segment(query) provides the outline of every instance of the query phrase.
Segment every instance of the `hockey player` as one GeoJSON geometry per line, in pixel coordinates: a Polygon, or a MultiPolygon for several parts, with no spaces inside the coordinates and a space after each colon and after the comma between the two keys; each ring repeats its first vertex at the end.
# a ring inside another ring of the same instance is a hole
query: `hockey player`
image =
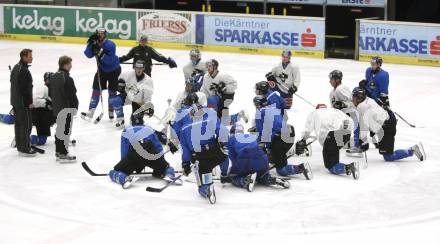
{"type": "Polygon", "coordinates": [[[169,65],[170,68],[176,68],[177,66],[176,62],[171,58],[166,58],[155,50],[153,47],[148,46],[148,37],[145,35],[141,35],[138,46],[134,47],[125,55],[119,58],[119,62],[122,63],[128,60],[133,59],[133,64],[135,64],[138,60],[142,60],[145,65],[145,73],[151,78],[152,66],[152,59],[169,65]]]}
{"type": "Polygon", "coordinates": [[[183,71],[185,80],[185,88],[184,92],[179,93],[175,102],[173,106],[177,110],[181,108],[182,104],[189,93],[197,93],[199,100],[206,101],[206,96],[200,92],[199,92],[202,86],[203,82],[203,78],[207,70],[206,63],[203,61],[201,61],[201,54],[199,49],[195,48],[190,51],[189,57],[190,55],[190,62],[183,67],[183,71]]]}
{"type": "MultiPolygon", "coordinates": [[[[175,171],[164,158],[164,151],[159,138],[153,129],[143,124],[143,112],[138,113],[133,113],[131,116],[131,126],[123,130],[121,137],[121,159],[108,174],[111,180],[121,185],[125,190],[134,182],[139,179],[132,175],[134,172],[139,173],[146,167],[153,168],[153,177],[163,178],[166,180],[173,180],[175,176],[175,171]]],[[[181,182],[175,182],[181,185],[181,182]]]]}
{"type": "Polygon", "coordinates": [[[368,136],[369,132],[377,133],[379,139],[378,144],[379,153],[384,156],[383,157],[386,162],[395,161],[415,155],[420,161],[426,160],[426,155],[423,146],[421,142],[407,149],[399,150],[394,151],[394,146],[397,121],[393,112],[388,109],[385,109],[380,106],[372,99],[367,96],[367,91],[359,87],[353,89],[352,95],[353,103],[359,113],[360,133],[360,140],[359,142],[361,151],[366,151],[369,149],[368,136]]]}
{"type": "Polygon", "coordinates": [[[190,52],[189,54],[190,58],[190,62],[183,67],[184,78],[186,83],[193,83],[195,87],[192,88],[196,91],[200,89],[203,81],[203,77],[207,71],[206,62],[202,61],[201,58],[201,53],[199,49],[195,48],[193,48],[190,52]]]}
{"type": "Polygon", "coordinates": [[[61,56],[59,59],[59,70],[54,74],[49,83],[49,94],[51,94],[53,111],[53,115],[57,118],[55,123],[57,124],[55,138],[55,154],[57,161],[70,162],[76,162],[76,156],[70,155],[68,149],[70,141],[70,137],[72,130],[73,116],[76,115],[79,103],[76,94],[77,91],[75,86],[74,81],[70,75],[70,71],[72,67],[72,59],[67,56],[61,56]]]}
{"type": "Polygon", "coordinates": [[[84,53],[87,58],[96,58],[98,63],[98,69],[94,76],[93,89],[88,112],[82,112],[80,116],[84,119],[89,119],[93,118],[94,113],[102,95],[102,91],[108,89],[108,109],[109,119],[114,119],[114,109],[110,102],[117,94],[117,90],[118,78],[121,72],[121,69],[118,57],[116,55],[116,46],[114,42],[106,38],[106,30],[103,28],[97,28],[96,32],[89,37],[84,53]]]}
{"type": "Polygon", "coordinates": [[[329,75],[329,82],[333,88],[330,93],[329,97],[332,108],[338,109],[345,113],[353,119],[355,131],[354,129],[354,146],[358,148],[359,136],[359,131],[357,114],[352,101],[350,88],[343,84],[342,83],[343,73],[338,70],[333,70],[329,75]]]}
{"type": "Polygon", "coordinates": [[[349,142],[352,130],[353,130],[354,126],[352,119],[343,112],[337,109],[331,108],[326,108],[326,104],[318,104],[315,111],[311,112],[307,118],[304,130],[302,133],[302,139],[295,144],[295,153],[299,155],[303,154],[306,148],[306,141],[313,132],[317,137],[319,142],[323,147],[323,159],[325,167],[333,174],[343,174],[352,175],[355,180],[358,180],[359,176],[359,165],[357,161],[349,164],[344,164],[339,161],[339,151],[345,144],[349,142]]]}
{"type": "Polygon", "coordinates": [[[31,145],[43,145],[47,142],[47,137],[51,136],[50,128],[54,124],[56,119],[53,114],[52,107],[52,100],[49,94],[49,88],[50,79],[53,77],[54,73],[50,72],[46,72],[43,77],[44,81],[44,86],[41,86],[34,90],[33,97],[33,106],[32,115],[33,123],[36,127],[37,135],[31,135],[31,145]]]}
{"type": "Polygon", "coordinates": [[[15,116],[14,115],[13,110],[12,108],[8,114],[0,114],[0,122],[7,124],[14,124],[15,120],[15,116]]]}
{"type": "Polygon", "coordinates": [[[367,68],[365,75],[365,80],[359,81],[359,87],[363,88],[367,92],[367,96],[375,100],[380,106],[385,107],[390,107],[388,95],[389,80],[389,76],[388,72],[382,69],[383,59],[377,56],[372,58],[370,63],[371,67],[367,68]]]}
{"type": "Polygon", "coordinates": [[[267,81],[261,81],[255,84],[255,94],[257,95],[261,95],[265,97],[267,101],[267,106],[273,106],[276,108],[281,110],[281,114],[283,115],[284,114],[284,110],[286,106],[284,99],[281,97],[279,92],[271,90],[267,81]]]}
{"type": "Polygon", "coordinates": [[[228,146],[229,158],[231,162],[231,167],[229,170],[229,160],[225,160],[225,162],[220,165],[221,169],[221,183],[231,182],[235,186],[247,189],[249,192],[253,191],[254,185],[257,183],[264,185],[278,185],[284,188],[290,188],[290,183],[286,180],[271,176],[269,169],[269,163],[268,158],[264,151],[260,148],[257,140],[257,136],[243,133],[244,129],[241,124],[236,124],[231,127],[230,133],[231,135],[228,142],[228,146]]]}
{"type": "Polygon", "coordinates": [[[299,67],[298,65],[291,63],[291,59],[292,53],[290,50],[283,50],[281,57],[282,57],[281,63],[273,68],[266,76],[267,79],[271,88],[279,92],[285,101],[287,109],[290,109],[292,105],[292,98],[293,94],[297,92],[301,81],[301,77],[299,67]]]}
{"type": "Polygon", "coordinates": [[[132,107],[132,113],[133,113],[143,106],[148,106],[148,108],[143,108],[144,110],[149,109],[145,112],[149,117],[153,116],[154,110],[151,102],[153,93],[153,80],[147,75],[144,72],[145,63],[141,60],[137,60],[134,66],[133,70],[128,71],[123,73],[119,78],[118,83],[118,90],[120,94],[110,99],[110,102],[114,108],[117,116],[116,128],[123,128],[125,124],[124,117],[123,106],[131,103],[132,107]]]}
{"type": "Polygon", "coordinates": [[[229,119],[229,106],[233,101],[235,92],[237,88],[237,82],[229,75],[218,70],[219,65],[218,60],[212,59],[207,62],[207,72],[203,79],[203,84],[201,90],[207,97],[209,101],[209,96],[218,96],[219,100],[217,111],[218,116],[220,119],[224,115],[226,119],[229,119]]]}
{"type": "Polygon", "coordinates": [[[264,148],[268,153],[270,162],[275,165],[277,173],[282,176],[289,176],[297,174],[303,174],[309,180],[309,169],[306,169],[304,164],[302,163],[298,165],[290,165],[287,161],[288,159],[287,152],[292,148],[295,135],[294,126],[288,125],[283,115],[281,115],[281,110],[267,105],[267,100],[265,96],[257,95],[254,99],[254,104],[256,108],[255,122],[256,124],[256,131],[258,134],[258,142],[264,144],[264,148]]]}
{"type": "Polygon", "coordinates": [[[182,167],[186,176],[191,172],[191,164],[194,164],[194,171],[198,185],[198,191],[201,196],[208,199],[213,205],[216,199],[212,177],[212,169],[226,160],[228,155],[227,148],[228,135],[227,130],[220,122],[214,110],[193,104],[189,113],[188,119],[184,125],[180,130],[180,141],[182,148],[182,167]]]}

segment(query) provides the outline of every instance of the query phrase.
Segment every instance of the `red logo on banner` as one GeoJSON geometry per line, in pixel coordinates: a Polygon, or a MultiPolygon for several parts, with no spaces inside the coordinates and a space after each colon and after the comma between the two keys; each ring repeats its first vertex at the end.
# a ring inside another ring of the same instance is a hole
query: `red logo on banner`
{"type": "Polygon", "coordinates": [[[440,55],[440,36],[437,36],[436,39],[436,41],[432,41],[430,44],[430,53],[433,55],[440,55]]]}
{"type": "Polygon", "coordinates": [[[304,47],[316,47],[316,34],[314,34],[312,33],[310,28],[307,28],[306,33],[303,33],[301,36],[301,45],[304,47]]]}

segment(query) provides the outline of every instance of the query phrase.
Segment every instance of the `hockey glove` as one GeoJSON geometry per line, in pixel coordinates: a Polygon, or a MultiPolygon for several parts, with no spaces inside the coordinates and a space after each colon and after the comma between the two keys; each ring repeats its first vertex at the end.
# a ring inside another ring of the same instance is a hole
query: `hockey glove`
{"type": "Polygon", "coordinates": [[[96,43],[96,42],[98,39],[98,37],[96,33],[95,33],[93,34],[89,37],[89,38],[87,42],[87,44],[92,44],[96,43]]]}
{"type": "Polygon", "coordinates": [[[151,118],[154,114],[154,108],[150,108],[152,107],[148,108],[145,110],[145,114],[149,117],[151,118]]]}
{"type": "Polygon", "coordinates": [[[223,184],[228,183],[232,182],[231,181],[228,175],[227,174],[227,173],[222,172],[220,178],[220,182],[223,184]]]}
{"type": "Polygon", "coordinates": [[[119,79],[118,82],[117,91],[121,93],[125,93],[125,89],[126,85],[125,81],[123,79],[119,79]]]}
{"type": "Polygon", "coordinates": [[[162,145],[166,145],[166,142],[167,144],[168,139],[165,133],[164,133],[160,131],[155,131],[155,133],[157,136],[159,140],[162,145]]]}
{"type": "Polygon", "coordinates": [[[293,87],[289,88],[288,92],[289,96],[293,96],[292,95],[297,92],[297,87],[294,85],[291,86],[293,87]]]}
{"type": "Polygon", "coordinates": [[[369,149],[369,145],[368,141],[366,141],[360,140],[360,148],[362,152],[364,152],[368,150],[369,149]]]}
{"type": "Polygon", "coordinates": [[[178,150],[177,146],[173,143],[171,142],[170,142],[166,145],[168,145],[169,149],[172,154],[176,153],[178,150]]]}
{"type": "Polygon", "coordinates": [[[343,109],[347,107],[342,101],[336,101],[335,103],[334,101],[333,108],[340,110],[343,109]]]}
{"type": "Polygon", "coordinates": [[[183,173],[186,177],[187,176],[191,173],[191,163],[188,161],[184,161],[186,162],[182,162],[182,165],[183,173]]]}
{"type": "Polygon", "coordinates": [[[177,68],[177,65],[175,61],[170,57],[169,57],[167,61],[168,64],[170,68],[177,68]]]}
{"type": "Polygon", "coordinates": [[[273,76],[272,72],[270,72],[265,75],[265,76],[268,82],[269,81],[275,81],[276,79],[274,75],[273,76]]]}
{"type": "Polygon", "coordinates": [[[52,110],[52,101],[48,99],[44,99],[46,100],[45,105],[46,103],[45,108],[45,109],[50,110],[52,110]]]}
{"type": "Polygon", "coordinates": [[[295,149],[295,153],[296,155],[300,155],[304,154],[305,150],[306,150],[307,144],[305,139],[301,139],[300,141],[296,142],[295,149]]]}
{"type": "Polygon", "coordinates": [[[379,98],[381,105],[384,109],[389,109],[390,105],[388,95],[386,94],[381,93],[379,98]]]}
{"type": "Polygon", "coordinates": [[[364,79],[359,82],[359,87],[361,88],[365,88],[366,86],[367,80],[364,79]]]}

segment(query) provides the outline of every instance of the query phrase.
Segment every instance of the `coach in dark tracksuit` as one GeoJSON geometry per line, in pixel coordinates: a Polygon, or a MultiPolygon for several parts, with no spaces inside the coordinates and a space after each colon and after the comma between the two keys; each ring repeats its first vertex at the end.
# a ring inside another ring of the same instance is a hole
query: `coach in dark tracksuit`
{"type": "Polygon", "coordinates": [[[10,81],[11,83],[11,88],[10,101],[13,108],[16,120],[15,121],[15,135],[16,145],[19,155],[31,157],[36,156],[36,152],[30,148],[30,136],[32,128],[32,117],[31,110],[33,106],[33,81],[32,76],[28,68],[33,59],[32,54],[32,50],[28,49],[25,49],[20,52],[20,62],[15,65],[11,73],[10,81]]]}
{"type": "Polygon", "coordinates": [[[120,64],[133,58],[133,65],[139,60],[143,60],[145,64],[145,73],[151,78],[152,66],[152,59],[169,65],[170,68],[176,68],[177,66],[176,62],[171,58],[167,58],[159,53],[153,48],[147,45],[148,43],[148,37],[145,35],[141,35],[138,46],[132,48],[126,55],[119,57],[120,64]]]}
{"type": "Polygon", "coordinates": [[[55,138],[56,150],[56,158],[62,160],[73,160],[77,158],[74,156],[68,155],[68,147],[70,139],[72,124],[72,117],[76,114],[78,107],[78,99],[76,95],[77,91],[74,82],[69,73],[72,67],[72,58],[63,55],[59,60],[59,70],[53,76],[49,84],[49,91],[52,96],[53,115],[57,117],[57,125],[55,138]]]}

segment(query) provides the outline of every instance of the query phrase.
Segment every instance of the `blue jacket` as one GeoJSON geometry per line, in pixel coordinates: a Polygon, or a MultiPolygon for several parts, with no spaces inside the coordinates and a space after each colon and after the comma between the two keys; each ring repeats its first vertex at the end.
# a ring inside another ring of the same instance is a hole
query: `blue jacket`
{"type": "Polygon", "coordinates": [[[163,148],[158,138],[153,129],[147,126],[143,126],[141,125],[139,126],[131,126],[124,129],[121,136],[121,160],[126,157],[127,154],[129,150],[130,145],[134,142],[139,141],[150,141],[153,143],[154,147],[157,150],[155,151],[161,153],[163,152],[163,148]]]}
{"type": "MultiPolygon", "coordinates": [[[[108,73],[120,68],[120,64],[118,56],[116,56],[116,46],[114,42],[110,40],[106,39],[103,43],[102,45],[97,44],[102,48],[104,53],[103,55],[99,60],[99,66],[102,71],[106,73],[108,73]]],[[[85,56],[89,58],[94,58],[94,56],[91,43],[89,43],[86,48],[84,52],[85,56]]]]}
{"type": "MultiPolygon", "coordinates": [[[[237,134],[230,137],[228,142],[228,146],[229,158],[232,164],[230,173],[239,175],[252,173],[254,172],[267,170],[268,166],[268,160],[267,156],[258,144],[257,136],[248,134],[237,134]]],[[[227,173],[229,165],[229,160],[227,160],[221,164],[221,169],[222,173],[227,173]]]]}
{"type": "Polygon", "coordinates": [[[274,105],[277,109],[281,109],[283,114],[286,107],[284,99],[283,99],[278,91],[269,90],[265,95],[267,99],[268,105],[274,105]]]}
{"type": "Polygon", "coordinates": [[[287,129],[287,125],[283,118],[281,114],[281,110],[271,106],[267,106],[256,110],[255,120],[256,124],[256,128],[258,133],[258,141],[260,142],[267,143],[269,146],[273,139],[276,134],[280,134],[284,125],[287,129]]]}
{"type": "Polygon", "coordinates": [[[365,88],[367,91],[369,97],[377,101],[379,100],[381,94],[385,94],[388,95],[389,79],[389,73],[382,69],[378,70],[380,71],[374,75],[372,71],[370,66],[369,68],[367,68],[365,76],[367,81],[365,88]]]}
{"type": "Polygon", "coordinates": [[[181,128],[187,124],[191,123],[191,119],[189,114],[190,108],[186,106],[182,105],[183,106],[179,109],[177,111],[174,123],[171,125],[172,131],[176,134],[173,134],[173,137],[177,137],[180,141],[181,128]]]}
{"type": "Polygon", "coordinates": [[[223,126],[217,116],[217,114],[214,109],[205,108],[203,116],[201,120],[194,121],[194,119],[190,117],[188,123],[183,126],[180,131],[180,141],[182,148],[182,162],[186,162],[190,161],[193,152],[200,152],[203,145],[213,145],[219,141],[226,142],[228,139],[227,128],[223,126]]]}

